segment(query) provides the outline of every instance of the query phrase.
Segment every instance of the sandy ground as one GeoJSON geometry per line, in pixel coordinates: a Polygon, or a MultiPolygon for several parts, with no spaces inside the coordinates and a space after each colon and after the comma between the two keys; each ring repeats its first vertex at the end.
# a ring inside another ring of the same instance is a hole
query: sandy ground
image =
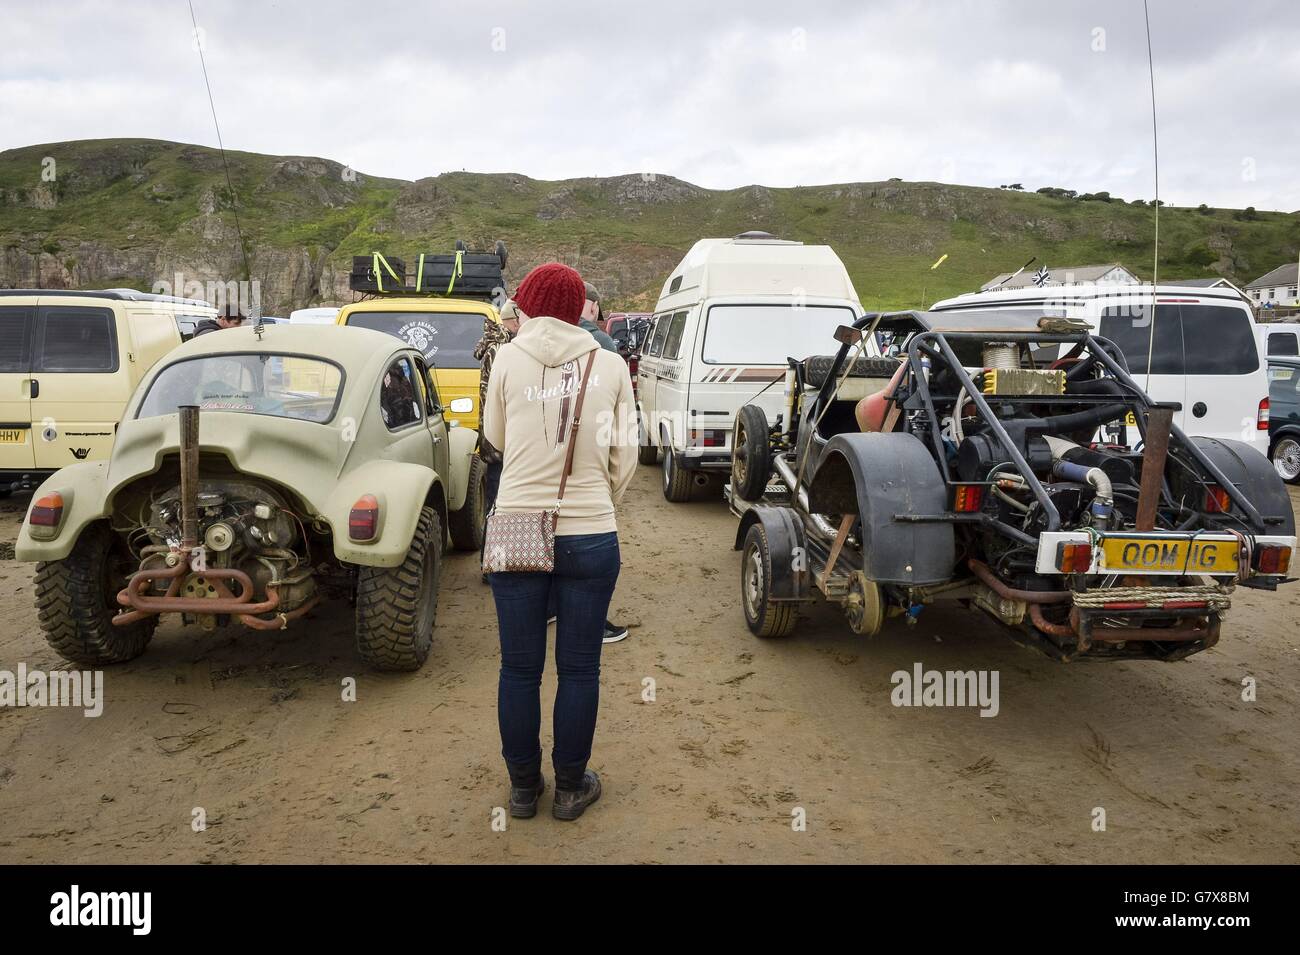
{"type": "MultiPolygon", "coordinates": [[[[576,824],[551,820],[548,794],[538,817],[494,832],[492,815],[507,793],[495,722],[496,622],[472,556],[454,555],[445,565],[434,654],[420,673],[397,676],[369,674],[353,657],[349,607],[329,604],[292,631],[262,635],[234,627],[207,634],[165,624],[142,659],[106,671],[106,711],[96,720],[66,709],[0,709],[0,862],[374,862],[378,861],[699,862],[1300,862],[1299,742],[1300,584],[1274,594],[1239,591],[1218,647],[1180,663],[1056,664],[1014,645],[983,616],[956,608],[927,610],[913,629],[894,623],[872,642],[855,637],[832,608],[818,604],[788,640],[760,641],[747,632],[738,603],[738,555],[730,549],[736,522],[718,498],[674,506],[661,499],[655,469],[641,469],[621,517],[624,563],[613,614],[633,627],[629,640],[605,648],[601,710],[592,766],[602,773],[606,796],[576,824]],[[892,707],[890,674],[920,661],[926,668],[999,670],[1002,708],[994,719],[970,709],[892,707]],[[1258,680],[1258,702],[1241,701],[1241,680],[1258,680]],[[358,701],[341,701],[345,677],[357,679],[358,701]],[[1094,807],[1106,809],[1106,832],[1092,831],[1094,807]],[[206,831],[190,827],[195,807],[206,812],[206,831]],[[642,701],[645,679],[654,680],[654,702],[642,701]],[[791,826],[802,808],[806,829],[791,826]]],[[[30,566],[0,559],[0,669],[58,667],[35,624],[30,566]]],[[[0,547],[13,540],[27,497],[0,502],[0,547]]]]}

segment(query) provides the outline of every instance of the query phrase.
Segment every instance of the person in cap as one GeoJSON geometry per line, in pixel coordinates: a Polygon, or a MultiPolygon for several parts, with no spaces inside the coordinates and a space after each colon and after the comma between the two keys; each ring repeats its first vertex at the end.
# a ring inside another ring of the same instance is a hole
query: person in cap
{"type": "Polygon", "coordinates": [[[237,303],[230,302],[223,307],[216,318],[206,318],[196,323],[193,337],[198,337],[204,334],[229,328],[236,328],[241,326],[245,319],[237,303]]]}
{"type": "Polygon", "coordinates": [[[585,300],[581,317],[579,323],[580,327],[588,331],[604,349],[618,353],[618,346],[604,330],[604,316],[597,289],[589,282],[584,282],[585,290],[585,300]]]}
{"type": "MultiPolygon", "coordinates": [[[[590,282],[584,282],[585,290],[585,301],[579,326],[588,331],[604,349],[619,353],[618,346],[604,329],[605,321],[598,291],[590,282]]],[[[603,643],[615,643],[624,639],[630,634],[626,627],[607,620],[603,637],[603,643]]]]}
{"type": "Polygon", "coordinates": [[[489,546],[485,559],[498,617],[501,660],[498,690],[498,722],[510,783],[509,810],[516,819],[534,816],[545,784],[539,738],[541,718],[540,684],[546,656],[547,626],[552,601],[556,618],[556,667],[558,682],[553,712],[554,817],[575,820],[602,794],[599,777],[588,768],[598,711],[600,659],[604,626],[621,563],[614,509],[631,481],[638,457],[635,436],[624,423],[636,420],[628,367],[618,354],[601,349],[579,323],[586,298],[583,281],[575,269],[549,262],[530,272],[514,293],[522,324],[516,337],[496,350],[483,409],[483,436],[504,456],[495,512],[549,511],[555,508],[578,391],[589,357],[592,363],[574,446],[573,462],[556,523],[553,572],[491,572],[494,556],[489,546]]]}

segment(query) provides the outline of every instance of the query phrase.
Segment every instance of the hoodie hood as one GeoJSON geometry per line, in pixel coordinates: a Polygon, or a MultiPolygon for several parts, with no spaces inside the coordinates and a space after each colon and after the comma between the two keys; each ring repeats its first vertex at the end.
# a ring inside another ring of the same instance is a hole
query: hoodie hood
{"type": "Polygon", "coordinates": [[[590,333],[584,329],[552,317],[544,316],[527,320],[511,342],[546,367],[556,368],[599,347],[590,333]]]}

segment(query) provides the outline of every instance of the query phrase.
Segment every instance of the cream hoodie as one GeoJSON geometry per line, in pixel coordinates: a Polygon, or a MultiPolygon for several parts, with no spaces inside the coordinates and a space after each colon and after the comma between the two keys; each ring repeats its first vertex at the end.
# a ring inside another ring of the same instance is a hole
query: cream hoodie
{"type": "Polygon", "coordinates": [[[615,507],[628,486],[636,466],[637,442],[636,415],[628,366],[617,353],[603,350],[588,331],[549,316],[525,320],[513,341],[500,347],[491,370],[483,413],[483,437],[504,454],[503,470],[496,508],[502,512],[551,509],[555,506],[565,457],[568,428],[588,354],[596,352],[582,411],[572,469],[557,522],[557,536],[616,532],[615,507]]]}

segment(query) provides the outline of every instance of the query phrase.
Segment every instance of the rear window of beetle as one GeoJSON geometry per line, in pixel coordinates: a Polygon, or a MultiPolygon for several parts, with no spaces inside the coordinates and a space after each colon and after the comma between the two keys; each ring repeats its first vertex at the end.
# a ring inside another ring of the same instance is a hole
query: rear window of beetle
{"type": "Polygon", "coordinates": [[[333,363],[311,357],[257,353],[233,353],[198,357],[179,361],[163,369],[152,382],[137,414],[138,419],[175,413],[181,405],[196,405],[202,410],[257,414],[326,424],[334,417],[341,391],[342,370],[333,363]]]}

